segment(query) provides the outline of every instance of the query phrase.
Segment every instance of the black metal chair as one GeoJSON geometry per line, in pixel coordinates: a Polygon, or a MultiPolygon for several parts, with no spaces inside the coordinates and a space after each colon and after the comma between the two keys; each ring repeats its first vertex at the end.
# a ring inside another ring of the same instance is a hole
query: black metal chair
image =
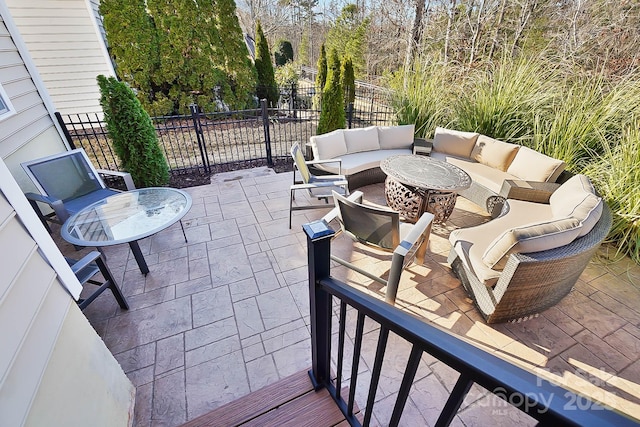
{"type": "Polygon", "coordinates": [[[400,213],[387,209],[379,208],[362,204],[363,193],[357,190],[347,198],[334,192],[333,196],[336,208],[322,218],[327,222],[337,218],[341,226],[341,230],[354,241],[393,253],[391,267],[387,281],[331,254],[331,259],[375,281],[387,286],[385,301],[394,305],[402,271],[413,262],[423,263],[427,248],[434,215],[425,212],[415,224],[400,222],[400,213]]]}
{"type": "Polygon", "coordinates": [[[93,251],[81,259],[77,260],[65,257],[67,262],[82,285],[87,283],[99,286],[89,297],[78,300],[78,307],[83,310],[103,292],[107,289],[110,289],[119,305],[123,309],[128,309],[129,305],[118,286],[111,272],[98,251],[93,251]],[[93,279],[99,272],[103,275],[104,282],[93,279]]]}

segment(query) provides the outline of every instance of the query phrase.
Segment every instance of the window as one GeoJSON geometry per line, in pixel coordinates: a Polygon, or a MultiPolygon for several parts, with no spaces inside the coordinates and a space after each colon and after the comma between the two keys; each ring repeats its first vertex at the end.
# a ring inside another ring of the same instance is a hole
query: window
{"type": "Polygon", "coordinates": [[[2,85],[0,83],[0,121],[14,114],[15,110],[11,102],[2,85]]]}

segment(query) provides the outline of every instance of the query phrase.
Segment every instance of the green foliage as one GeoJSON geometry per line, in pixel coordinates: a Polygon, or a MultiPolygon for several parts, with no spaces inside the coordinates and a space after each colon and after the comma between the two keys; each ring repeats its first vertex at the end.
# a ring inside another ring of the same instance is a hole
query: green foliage
{"type": "Polygon", "coordinates": [[[341,77],[341,86],[343,91],[344,97],[344,104],[345,108],[351,103],[355,102],[355,78],[353,66],[351,58],[347,58],[342,62],[341,77]]]}
{"type": "Polygon", "coordinates": [[[320,107],[322,100],[322,93],[324,89],[326,83],[327,77],[327,58],[326,54],[325,45],[323,44],[321,45],[320,54],[317,63],[317,73],[315,82],[316,94],[313,102],[316,109],[320,107]]]}
{"type": "Polygon", "coordinates": [[[300,76],[299,75],[298,68],[293,62],[289,62],[284,65],[276,68],[275,73],[275,79],[278,86],[282,88],[289,88],[293,85],[297,85],[300,76]]]}
{"type": "Polygon", "coordinates": [[[275,82],[274,70],[268,45],[259,20],[256,25],[256,51],[255,66],[258,78],[257,83],[257,94],[259,99],[267,99],[270,106],[276,105],[279,96],[278,89],[275,82]]]}
{"type": "Polygon", "coordinates": [[[480,69],[470,73],[467,77],[461,92],[455,99],[454,113],[457,128],[461,130],[474,131],[499,139],[524,143],[531,138],[532,125],[536,116],[555,94],[548,92],[543,89],[547,81],[552,78],[551,73],[543,68],[539,60],[523,58],[513,61],[505,58],[502,63],[484,70],[480,69]]]}
{"type": "Polygon", "coordinates": [[[302,36],[301,42],[299,46],[297,55],[296,62],[301,65],[309,65],[309,32],[305,29],[302,36]]]}
{"type": "Polygon", "coordinates": [[[107,131],[124,169],[131,174],[136,186],[141,187],[160,186],[167,185],[169,178],[169,172],[168,165],[159,145],[156,132],[150,117],[143,108],[133,92],[124,82],[120,82],[114,77],[108,78],[100,74],[97,79],[101,94],[100,102],[104,113],[104,118],[107,124],[107,131]]]}
{"type": "Polygon", "coordinates": [[[203,0],[102,0],[100,6],[112,58],[114,59],[119,77],[136,89],[139,100],[154,113],[165,114],[188,110],[188,105],[198,97],[206,104],[217,106],[221,102],[232,108],[243,108],[251,103],[255,84],[255,71],[248,57],[248,53],[235,11],[234,0],[222,0],[215,2],[203,0]]]}
{"type": "Polygon", "coordinates": [[[289,62],[293,61],[294,54],[293,52],[293,48],[290,42],[286,40],[282,40],[278,42],[276,51],[274,53],[275,62],[276,66],[282,66],[289,62]]]}
{"type": "Polygon", "coordinates": [[[327,74],[327,79],[322,96],[322,101],[321,112],[318,124],[317,134],[327,133],[337,129],[345,128],[346,122],[344,107],[344,101],[342,89],[340,83],[340,61],[336,51],[332,50],[330,54],[330,61],[327,74]]]}
{"type": "Polygon", "coordinates": [[[590,177],[605,199],[607,204],[613,210],[613,223],[608,238],[613,241],[618,243],[617,253],[629,256],[640,264],[640,120],[625,129],[618,143],[610,147],[608,143],[604,145],[603,154],[587,165],[583,172],[590,177]]]}
{"type": "Polygon", "coordinates": [[[357,5],[353,4],[347,4],[342,10],[335,22],[330,29],[326,38],[327,50],[335,49],[340,57],[344,58],[348,57],[352,59],[354,71],[356,76],[364,76],[366,73],[366,62],[365,57],[367,34],[370,21],[368,18],[362,18],[360,11],[357,5]]]}

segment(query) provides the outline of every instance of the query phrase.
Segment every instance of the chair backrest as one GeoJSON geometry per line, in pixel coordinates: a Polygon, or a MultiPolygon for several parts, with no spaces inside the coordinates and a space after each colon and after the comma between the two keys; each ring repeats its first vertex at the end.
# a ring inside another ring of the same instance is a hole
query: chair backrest
{"type": "Polygon", "coordinates": [[[91,163],[83,149],[73,150],[34,160],[22,163],[22,167],[42,194],[64,201],[74,199],[106,187],[104,183],[91,163]]]}
{"type": "Polygon", "coordinates": [[[291,156],[292,156],[296,166],[299,171],[301,176],[304,183],[308,184],[311,180],[311,174],[309,170],[305,161],[304,156],[298,143],[294,142],[291,148],[291,156]]]}
{"type": "Polygon", "coordinates": [[[393,252],[400,242],[399,224],[400,225],[399,213],[357,203],[346,198],[333,191],[334,202],[338,210],[338,218],[343,231],[353,239],[362,243],[373,245],[393,252]]]}

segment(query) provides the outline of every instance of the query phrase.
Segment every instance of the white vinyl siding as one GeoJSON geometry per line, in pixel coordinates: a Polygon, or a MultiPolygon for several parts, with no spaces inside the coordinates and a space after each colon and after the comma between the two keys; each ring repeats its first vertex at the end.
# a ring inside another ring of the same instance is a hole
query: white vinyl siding
{"type": "Polygon", "coordinates": [[[63,114],[70,114],[102,111],[99,102],[100,95],[96,80],[97,74],[114,75],[113,69],[107,55],[98,21],[95,15],[96,5],[88,0],[5,0],[8,7],[57,111],[63,114]]]}

